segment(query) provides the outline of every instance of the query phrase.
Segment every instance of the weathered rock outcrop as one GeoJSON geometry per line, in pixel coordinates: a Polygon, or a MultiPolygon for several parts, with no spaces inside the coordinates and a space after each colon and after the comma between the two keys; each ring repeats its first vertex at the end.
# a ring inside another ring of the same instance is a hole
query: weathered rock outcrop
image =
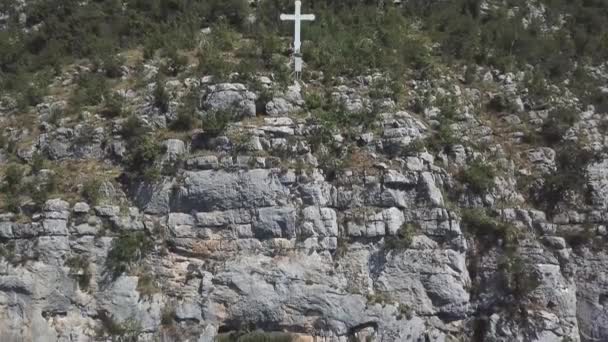
{"type": "MultiPolygon", "coordinates": [[[[8,211],[0,214],[0,341],[215,341],[219,336],[256,330],[296,336],[295,341],[345,342],[350,341],[485,341],[588,342],[608,340],[608,257],[603,248],[608,237],[608,161],[603,153],[602,116],[590,107],[558,138],[590,155],[586,163],[539,138],[551,117],[547,109],[532,110],[522,74],[502,74],[495,70],[477,70],[476,79],[499,93],[475,89],[471,83],[446,74],[435,81],[410,80],[407,105],[386,94],[387,89],[371,89],[381,74],[328,85],[313,81],[308,87],[280,87],[265,76],[257,76],[255,84],[228,83],[212,84],[213,77],[190,77],[153,82],[163,65],[142,67],[142,90],[117,89],[127,111],[111,118],[89,112],[58,122],[54,116],[67,102],[50,97],[35,108],[39,127],[18,128],[8,118],[17,111],[15,100],[4,98],[0,101],[0,157],[2,176],[0,203],[8,211]],[[477,114],[487,98],[496,112],[477,114]],[[569,156],[578,163],[568,166],[569,156]]],[[[74,74],[57,80],[74,86],[74,74]]],[[[577,103],[566,96],[559,101],[577,103]]]]}

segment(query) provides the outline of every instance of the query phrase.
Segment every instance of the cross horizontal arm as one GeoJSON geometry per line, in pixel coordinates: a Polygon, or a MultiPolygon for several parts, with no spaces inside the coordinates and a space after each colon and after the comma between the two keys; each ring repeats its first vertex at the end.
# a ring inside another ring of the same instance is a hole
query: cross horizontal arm
{"type": "Polygon", "coordinates": [[[301,20],[314,21],[315,19],[316,18],[314,14],[304,14],[300,16],[301,20]]]}
{"type": "Polygon", "coordinates": [[[280,19],[285,21],[286,20],[295,20],[296,17],[293,15],[281,14],[280,17],[280,19]]]}

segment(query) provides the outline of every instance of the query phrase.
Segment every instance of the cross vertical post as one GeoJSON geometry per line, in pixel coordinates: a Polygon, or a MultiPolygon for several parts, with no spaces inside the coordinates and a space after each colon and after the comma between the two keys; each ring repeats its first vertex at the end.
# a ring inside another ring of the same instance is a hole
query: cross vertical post
{"type": "Polygon", "coordinates": [[[315,21],[315,14],[301,14],[301,1],[297,0],[295,3],[295,10],[294,14],[281,14],[279,18],[283,21],[294,21],[294,33],[293,52],[295,57],[294,64],[295,74],[297,79],[302,70],[301,45],[301,21],[315,21]]]}

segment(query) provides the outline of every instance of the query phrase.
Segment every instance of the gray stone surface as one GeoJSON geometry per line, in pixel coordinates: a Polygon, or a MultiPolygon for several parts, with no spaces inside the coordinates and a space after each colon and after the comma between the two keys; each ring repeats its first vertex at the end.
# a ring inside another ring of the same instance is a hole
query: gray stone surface
{"type": "Polygon", "coordinates": [[[247,171],[243,171],[236,173],[230,173],[223,171],[184,171],[184,182],[174,194],[172,205],[173,211],[205,211],[275,206],[285,203],[289,192],[287,188],[280,183],[278,176],[270,170],[258,169],[247,171]]]}
{"type": "Polygon", "coordinates": [[[212,85],[207,88],[202,101],[204,108],[214,111],[231,111],[243,117],[251,117],[256,115],[256,102],[257,96],[255,93],[248,91],[246,87],[242,84],[223,83],[223,84],[212,85]]]}
{"type": "MultiPolygon", "coordinates": [[[[119,93],[164,150],[154,163],[165,171],[155,180],[133,180],[123,174],[130,141],[120,134],[126,118],[104,118],[92,107],[79,115],[50,120],[55,106],[65,105],[51,96],[29,112],[35,116],[32,127],[15,126],[15,100],[0,100],[1,162],[31,164],[38,152],[48,158],[42,171],[24,165],[18,194],[0,194],[2,208],[13,196],[21,201],[14,213],[0,212],[0,342],[132,340],[110,335],[105,315],[119,327],[132,329],[139,341],[215,341],[218,333],[251,329],[299,333],[297,342],[552,341],[592,342],[608,341],[608,258],[604,250],[608,233],[608,163],[602,154],[606,146],[604,109],[589,107],[563,88],[569,84],[547,85],[555,106],[575,107],[581,117],[566,132],[563,143],[574,143],[600,156],[576,175],[585,187],[560,192],[560,201],[553,209],[530,196],[556,168],[556,151],[524,138],[543,128],[553,109],[528,110],[541,106],[529,95],[525,72],[503,73],[478,66],[473,72],[474,83],[448,70],[433,79],[408,78],[402,96],[387,98],[376,82],[387,77],[380,74],[324,79],[314,73],[305,85],[283,89],[268,76],[258,77],[269,97],[237,83],[213,84],[213,77],[173,77],[164,84],[171,100],[167,114],[149,104],[159,62],[152,57],[143,68],[143,77],[151,84],[145,89],[130,88],[128,67],[119,93]],[[187,134],[164,131],[191,89],[196,91],[200,116],[226,110],[236,115],[219,137],[197,129],[187,134]],[[335,115],[369,115],[367,124],[319,126],[318,111],[308,111],[303,96],[320,90],[340,108],[335,115]],[[478,158],[496,168],[495,186],[486,194],[469,194],[460,172],[478,158]],[[94,176],[101,180],[101,203],[83,203],[83,184],[94,176]],[[504,98],[509,107],[500,113],[488,113],[485,100],[504,98]],[[461,217],[474,207],[487,213],[487,221],[479,222],[461,217]],[[32,192],[56,179],[50,199],[40,204],[41,193],[32,192]],[[79,166],[83,175],[72,175],[79,166]],[[119,265],[124,272],[111,272],[119,265]]],[[[59,74],[53,84],[72,87],[82,65],[68,75],[59,74]]],[[[608,83],[605,65],[592,71],[602,84],[608,83]]],[[[0,167],[0,189],[6,189],[5,168],[0,167]]],[[[487,15],[494,3],[482,2],[482,15],[487,15]]]]}

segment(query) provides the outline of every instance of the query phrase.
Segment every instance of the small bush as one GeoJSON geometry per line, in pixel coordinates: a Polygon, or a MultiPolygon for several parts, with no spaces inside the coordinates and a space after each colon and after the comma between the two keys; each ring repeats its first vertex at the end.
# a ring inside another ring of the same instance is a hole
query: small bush
{"type": "Polygon", "coordinates": [[[228,25],[224,22],[221,22],[211,28],[211,43],[213,47],[223,51],[230,51],[234,49],[236,45],[238,38],[238,34],[228,25]]]}
{"type": "Polygon", "coordinates": [[[40,210],[45,202],[49,199],[51,194],[57,190],[58,185],[57,176],[52,174],[43,182],[37,183],[33,182],[29,183],[24,190],[28,193],[33,201],[40,210]]]}
{"type": "Polygon", "coordinates": [[[178,53],[177,49],[173,48],[169,48],[166,53],[166,59],[162,67],[162,73],[172,76],[177,76],[181,72],[185,70],[188,65],[188,58],[185,56],[178,53]]]}
{"type": "Polygon", "coordinates": [[[31,166],[31,171],[34,175],[35,174],[39,173],[41,170],[45,168],[46,160],[42,154],[38,152],[35,152],[32,157],[31,166]]]}
{"type": "Polygon", "coordinates": [[[87,145],[92,144],[95,138],[96,132],[96,127],[93,125],[89,123],[84,123],[78,131],[75,140],[74,140],[77,145],[87,145]]]}
{"type": "Polygon", "coordinates": [[[131,266],[139,261],[152,251],[153,247],[153,241],[143,232],[132,232],[128,233],[125,233],[113,240],[112,245],[108,253],[106,261],[106,267],[114,279],[129,270],[131,266]]]}
{"type": "Polygon", "coordinates": [[[22,183],[23,175],[23,171],[21,167],[17,164],[12,163],[8,165],[4,174],[5,190],[6,192],[14,194],[19,190],[22,183]]]}
{"type": "Polygon", "coordinates": [[[481,209],[467,209],[462,214],[463,229],[474,236],[479,240],[494,244],[500,240],[504,246],[509,247],[513,245],[519,240],[520,236],[518,229],[511,224],[501,221],[489,216],[485,210],[481,209]]]}
{"type": "Polygon", "coordinates": [[[48,119],[47,118],[48,123],[55,125],[59,124],[60,120],[64,117],[65,114],[63,109],[58,107],[51,107],[50,109],[50,113],[48,119]]]}
{"type": "Polygon", "coordinates": [[[543,177],[543,183],[540,189],[532,189],[532,198],[536,205],[541,207],[550,214],[554,213],[559,203],[565,200],[569,192],[586,194],[587,188],[587,177],[586,170],[588,165],[592,162],[597,160],[598,156],[593,152],[583,149],[575,143],[568,143],[557,148],[556,165],[556,170],[552,173],[543,177]]]}
{"type": "Polygon", "coordinates": [[[442,152],[446,153],[450,152],[452,146],[458,143],[459,141],[455,135],[450,125],[445,120],[434,133],[426,140],[426,144],[430,150],[437,152],[442,152]]]}
{"type": "Polygon", "coordinates": [[[495,185],[494,177],[496,177],[496,170],[490,165],[481,161],[480,159],[477,159],[469,165],[469,167],[459,173],[458,178],[461,182],[465,183],[470,190],[479,195],[486,193],[492,189],[495,185]]]}
{"type": "Polygon", "coordinates": [[[199,121],[197,117],[196,106],[197,99],[195,95],[196,92],[192,92],[179,108],[176,119],[170,123],[169,128],[175,131],[189,131],[196,127],[199,121]]]}
{"type": "Polygon", "coordinates": [[[155,138],[148,136],[145,136],[130,140],[130,145],[125,160],[127,172],[134,178],[142,178],[148,181],[156,181],[160,175],[160,172],[156,164],[157,161],[163,152],[163,146],[158,143],[155,138]]]}
{"type": "Polygon", "coordinates": [[[212,75],[216,81],[224,81],[228,79],[230,74],[235,71],[235,65],[222,55],[220,51],[211,46],[204,49],[197,54],[198,61],[198,65],[197,69],[199,73],[206,75],[212,75]]]}
{"type": "Polygon", "coordinates": [[[136,289],[140,294],[140,296],[145,297],[150,297],[159,292],[161,292],[157,285],[155,277],[151,273],[147,272],[139,276],[138,280],[137,289],[136,289]]]}
{"type": "Polygon", "coordinates": [[[169,108],[169,103],[170,99],[169,95],[164,86],[164,81],[162,77],[157,77],[156,83],[153,94],[154,101],[154,105],[163,113],[167,112],[169,108]]]}
{"type": "Polygon", "coordinates": [[[307,109],[312,110],[318,109],[322,107],[325,101],[323,94],[317,91],[309,91],[311,92],[306,92],[304,95],[305,104],[307,109]]]}
{"type": "Polygon", "coordinates": [[[7,243],[0,243],[0,258],[3,258],[9,262],[13,264],[16,262],[17,258],[16,259],[15,245],[14,241],[10,241],[7,243]]]}
{"type": "Polygon", "coordinates": [[[506,95],[502,94],[494,95],[487,105],[487,108],[491,111],[499,113],[508,112],[515,112],[517,111],[514,105],[511,101],[506,95]]]}
{"type": "Polygon", "coordinates": [[[134,115],[130,115],[123,123],[120,133],[124,139],[129,140],[133,139],[140,138],[148,133],[148,128],[144,126],[142,122],[138,117],[134,115]]]}
{"type": "Polygon", "coordinates": [[[508,253],[503,256],[498,265],[504,289],[517,300],[523,300],[540,285],[540,280],[537,274],[530,269],[522,258],[511,253],[508,253]]]}
{"type": "Polygon", "coordinates": [[[457,97],[448,95],[438,97],[435,104],[439,109],[443,118],[450,120],[455,119],[458,114],[459,107],[458,105],[458,101],[457,97]]]}
{"type": "Polygon", "coordinates": [[[559,143],[569,128],[571,128],[579,118],[579,116],[575,109],[559,108],[549,112],[549,118],[544,122],[540,133],[542,138],[549,146],[553,146],[559,143]]]}
{"type": "Polygon", "coordinates": [[[25,88],[20,94],[18,98],[18,107],[21,111],[25,111],[28,106],[35,106],[42,102],[43,102],[43,98],[44,94],[43,88],[38,85],[32,84],[28,84],[25,88]]]}
{"type": "Polygon", "coordinates": [[[9,138],[1,132],[0,133],[0,149],[5,149],[8,147],[9,143],[9,138]]]}
{"type": "Polygon", "coordinates": [[[412,319],[414,314],[414,310],[408,305],[400,303],[398,306],[398,314],[397,319],[400,320],[404,318],[408,320],[412,319]]]}
{"type": "Polygon", "coordinates": [[[79,76],[76,89],[70,101],[73,107],[77,109],[83,106],[93,106],[101,104],[109,92],[109,87],[104,75],[87,73],[79,76]]]}
{"type": "Polygon", "coordinates": [[[114,93],[109,95],[105,98],[104,107],[100,110],[100,114],[108,118],[114,118],[122,116],[124,113],[123,107],[124,105],[124,99],[119,95],[114,93]]]}
{"type": "Polygon", "coordinates": [[[217,342],[291,342],[295,340],[295,337],[291,334],[287,333],[273,332],[233,332],[231,333],[218,335],[215,340],[217,342]]]}
{"type": "Polygon", "coordinates": [[[229,112],[225,111],[220,111],[218,112],[211,112],[206,114],[202,119],[202,127],[205,135],[212,137],[218,136],[220,134],[226,129],[229,123],[235,120],[235,116],[229,112]]]}
{"type": "Polygon", "coordinates": [[[161,314],[161,325],[164,327],[168,327],[172,326],[175,322],[176,312],[175,308],[171,306],[165,306],[162,311],[161,314]]]}
{"type": "Polygon", "coordinates": [[[369,95],[371,99],[384,99],[389,98],[397,102],[404,90],[402,84],[396,81],[390,80],[386,78],[381,78],[380,80],[376,81],[372,84],[370,88],[369,95]]]}
{"type": "Polygon", "coordinates": [[[102,195],[100,190],[102,183],[99,179],[88,179],[84,184],[82,188],[81,193],[82,198],[86,200],[89,204],[94,205],[98,205],[102,195]]]}
{"type": "Polygon", "coordinates": [[[18,214],[20,211],[21,202],[18,194],[7,193],[5,196],[4,205],[5,203],[4,209],[11,213],[18,214]]]}
{"type": "Polygon", "coordinates": [[[125,58],[117,56],[106,56],[102,62],[102,64],[106,77],[113,78],[118,78],[122,76],[123,72],[122,67],[125,62],[125,58]]]}
{"type": "Polygon", "coordinates": [[[409,224],[405,224],[398,230],[396,236],[385,236],[385,248],[389,250],[404,250],[409,248],[412,242],[413,237],[416,231],[416,229],[413,225],[409,224]]]}
{"type": "Polygon", "coordinates": [[[382,292],[378,291],[370,295],[369,293],[367,296],[367,303],[372,305],[377,304],[379,304],[383,306],[392,302],[391,298],[390,297],[387,292],[382,292]]]}
{"type": "Polygon", "coordinates": [[[121,323],[117,322],[107,311],[99,311],[97,315],[102,324],[102,330],[98,331],[99,338],[105,335],[111,336],[114,340],[122,342],[137,342],[143,332],[140,323],[134,320],[127,320],[121,323]]]}
{"type": "Polygon", "coordinates": [[[589,245],[593,240],[596,234],[592,225],[585,225],[579,230],[572,229],[568,229],[564,231],[560,234],[565,240],[572,248],[577,248],[582,246],[589,245]]]}
{"type": "Polygon", "coordinates": [[[195,116],[191,112],[179,111],[176,118],[169,126],[169,128],[174,131],[189,131],[195,126],[196,120],[195,116]]]}
{"type": "Polygon", "coordinates": [[[74,256],[66,261],[66,266],[70,267],[71,276],[75,278],[78,282],[80,289],[84,291],[88,289],[92,275],[90,271],[89,265],[89,261],[86,257],[82,256],[74,256]]]}

